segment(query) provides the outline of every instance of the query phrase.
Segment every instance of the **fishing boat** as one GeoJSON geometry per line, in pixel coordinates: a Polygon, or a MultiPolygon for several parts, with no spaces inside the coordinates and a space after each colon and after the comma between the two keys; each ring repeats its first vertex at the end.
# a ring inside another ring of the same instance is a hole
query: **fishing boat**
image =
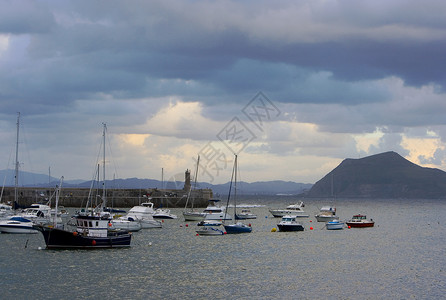
{"type": "Polygon", "coordinates": [[[374,223],[373,219],[368,220],[366,216],[367,215],[358,214],[356,215],[354,215],[351,220],[347,221],[346,224],[348,227],[357,228],[369,227],[373,227],[375,222],[374,223]]]}
{"type": "Polygon", "coordinates": [[[277,227],[280,229],[278,230],[284,232],[295,231],[304,231],[304,226],[300,223],[296,221],[296,219],[297,217],[293,215],[285,215],[287,216],[283,216],[281,220],[277,225],[277,227]]]}
{"type": "Polygon", "coordinates": [[[340,221],[338,220],[340,219],[333,219],[335,220],[328,221],[325,226],[327,230],[341,230],[345,227],[345,223],[340,221]]]}
{"type": "Polygon", "coordinates": [[[336,215],[336,208],[332,206],[323,206],[322,208],[321,206],[319,213],[315,215],[316,220],[319,222],[326,222],[334,220],[339,218],[336,215]]]}
{"type": "MultiPolygon", "coordinates": [[[[71,223],[74,227],[74,230],[68,230],[68,224],[67,229],[58,227],[55,220],[53,224],[34,225],[34,227],[42,233],[46,244],[46,247],[50,249],[87,249],[104,248],[129,247],[131,242],[131,233],[125,230],[113,228],[112,218],[109,212],[105,212],[106,202],[105,175],[105,138],[107,126],[103,122],[103,188],[102,203],[90,211],[88,207],[91,201],[90,196],[87,202],[86,209],[74,216],[71,223]]],[[[58,208],[59,192],[56,195],[56,212],[58,208]]],[[[60,186],[62,185],[62,177],[60,186]]]]}
{"type": "Polygon", "coordinates": [[[232,182],[234,182],[234,194],[233,198],[234,204],[234,222],[231,224],[227,224],[223,220],[223,225],[225,229],[227,234],[233,234],[248,233],[252,232],[252,228],[250,224],[248,225],[245,224],[241,222],[236,222],[235,215],[236,217],[237,211],[236,201],[237,199],[237,173],[238,169],[237,160],[238,157],[236,153],[235,156],[233,169],[230,186],[228,195],[228,199],[227,203],[226,208],[228,207],[231,197],[232,182]]]}
{"type": "Polygon", "coordinates": [[[309,217],[309,216],[303,209],[304,205],[303,201],[299,201],[298,203],[289,205],[284,209],[279,209],[269,210],[271,214],[275,217],[280,217],[280,218],[287,215],[292,215],[296,217],[309,217]]]}
{"type": "Polygon", "coordinates": [[[127,231],[116,229],[110,229],[111,225],[109,218],[103,217],[96,215],[78,215],[74,217],[75,230],[71,231],[70,230],[60,229],[50,225],[35,225],[33,226],[43,234],[47,249],[73,249],[82,248],[86,249],[105,248],[130,247],[132,234],[127,231]]]}

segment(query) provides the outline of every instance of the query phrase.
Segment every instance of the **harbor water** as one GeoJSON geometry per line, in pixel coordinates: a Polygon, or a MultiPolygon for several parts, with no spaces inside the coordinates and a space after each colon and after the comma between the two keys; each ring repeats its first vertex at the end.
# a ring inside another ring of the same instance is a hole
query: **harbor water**
{"type": "Polygon", "coordinates": [[[84,250],[47,250],[41,233],[22,235],[0,234],[0,276],[1,290],[0,299],[286,299],[391,299],[442,299],[446,293],[446,200],[410,200],[404,199],[382,200],[340,199],[333,201],[310,199],[305,200],[305,211],[310,214],[310,218],[299,218],[305,227],[303,232],[272,232],[272,228],[277,228],[278,218],[273,218],[267,209],[284,207],[299,200],[290,196],[244,197],[238,203],[253,205],[251,211],[257,215],[257,219],[244,221],[252,224],[253,231],[249,234],[213,236],[196,236],[197,225],[193,222],[184,222],[181,209],[172,209],[179,219],[164,221],[162,229],[147,229],[133,233],[132,247],[124,249],[84,250]],[[328,231],[314,217],[320,207],[329,204],[335,205],[341,220],[350,219],[353,214],[362,213],[375,220],[375,227],[328,231]]]}

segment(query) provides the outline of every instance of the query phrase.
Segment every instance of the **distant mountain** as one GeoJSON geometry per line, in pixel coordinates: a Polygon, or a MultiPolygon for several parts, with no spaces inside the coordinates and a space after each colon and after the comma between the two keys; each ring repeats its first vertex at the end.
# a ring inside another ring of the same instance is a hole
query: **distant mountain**
{"type": "MultiPolygon", "coordinates": [[[[256,182],[252,183],[242,182],[237,183],[238,193],[241,195],[263,195],[286,194],[300,194],[310,189],[312,184],[299,183],[287,181],[268,181],[264,182],[256,182]]],[[[166,188],[164,189],[183,189],[184,182],[163,182],[156,180],[150,179],[128,178],[124,179],[106,180],[106,186],[111,189],[113,188],[118,189],[122,188],[129,189],[166,188]]],[[[28,187],[51,187],[59,184],[60,178],[50,177],[47,175],[20,171],[19,176],[19,186],[28,187]]],[[[229,190],[229,183],[215,185],[204,182],[197,182],[197,189],[205,188],[209,188],[213,190],[214,194],[226,195],[229,190]]],[[[100,186],[100,183],[82,180],[73,180],[69,181],[64,181],[63,186],[74,188],[90,188],[93,184],[93,187],[100,186]]],[[[1,179],[6,177],[5,186],[14,186],[14,170],[0,170],[1,179]]]]}
{"type": "Polygon", "coordinates": [[[370,156],[359,159],[346,159],[334,169],[320,180],[316,182],[306,195],[309,197],[336,197],[345,198],[349,197],[368,198],[438,198],[446,198],[446,172],[433,168],[426,168],[415,164],[407,160],[395,152],[386,152],[379,154],[370,156]]]}

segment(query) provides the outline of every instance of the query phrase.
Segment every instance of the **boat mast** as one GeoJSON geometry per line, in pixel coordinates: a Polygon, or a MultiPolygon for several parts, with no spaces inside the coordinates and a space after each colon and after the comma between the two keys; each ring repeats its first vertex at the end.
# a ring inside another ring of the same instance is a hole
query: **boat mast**
{"type": "MultiPolygon", "coordinates": [[[[233,168],[232,172],[230,185],[229,189],[228,198],[225,211],[225,215],[228,210],[229,203],[231,194],[233,180],[234,178],[234,173],[237,159],[237,155],[235,153],[235,159],[233,168]]],[[[225,223],[226,215],[223,219],[223,223],[225,223]]],[[[234,223],[235,221],[235,215],[234,217],[234,223]]]]}
{"type": "Polygon", "coordinates": [[[55,206],[55,210],[53,224],[54,228],[56,228],[57,224],[57,223],[58,205],[60,193],[60,190],[62,186],[64,177],[63,175],[60,180],[60,182],[59,186],[56,186],[56,195],[55,206]]]}
{"type": "Polygon", "coordinates": [[[235,154],[234,171],[235,175],[234,173],[234,224],[236,221],[236,207],[237,189],[237,166],[238,168],[237,161],[237,154],[235,154]]]}
{"type": "Polygon", "coordinates": [[[102,123],[103,125],[103,188],[103,197],[102,195],[103,208],[107,207],[106,206],[106,194],[105,177],[105,145],[106,123],[102,123]]]}
{"type": "Polygon", "coordinates": [[[19,168],[18,153],[19,135],[20,114],[20,113],[19,111],[17,114],[17,124],[16,143],[15,164],[15,180],[14,199],[15,203],[14,206],[14,208],[17,203],[18,193],[18,178],[19,168]]]}

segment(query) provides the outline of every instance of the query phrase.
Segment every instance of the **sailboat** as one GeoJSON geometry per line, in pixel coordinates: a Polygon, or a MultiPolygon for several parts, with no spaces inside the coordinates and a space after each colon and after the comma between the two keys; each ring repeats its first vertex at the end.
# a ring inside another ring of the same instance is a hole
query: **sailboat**
{"type": "Polygon", "coordinates": [[[245,224],[241,222],[236,222],[235,216],[237,215],[236,201],[237,195],[237,154],[235,154],[235,157],[233,169],[230,186],[226,208],[227,210],[229,203],[230,199],[233,180],[234,178],[234,198],[233,196],[234,202],[234,223],[232,224],[227,224],[223,223],[223,225],[227,234],[249,233],[252,232],[252,227],[245,224]]]}
{"type": "MultiPolygon", "coordinates": [[[[87,202],[87,209],[83,212],[79,213],[75,215],[72,223],[75,227],[75,231],[57,228],[56,226],[40,225],[33,226],[43,234],[47,248],[52,249],[85,249],[104,248],[129,247],[131,242],[131,233],[125,230],[112,228],[112,220],[110,214],[102,210],[106,205],[105,176],[105,165],[103,169],[104,173],[103,191],[102,202],[98,210],[88,210],[89,203],[87,202]]],[[[106,124],[104,123],[104,129],[103,133],[104,143],[104,166],[105,164],[105,140],[106,124]]],[[[58,203],[58,197],[56,197],[56,203],[58,203]]]]}
{"type": "MultiPolygon", "coordinates": [[[[188,195],[186,201],[185,208],[183,212],[183,216],[185,221],[202,221],[204,220],[206,216],[205,212],[194,211],[193,204],[194,206],[194,194],[192,197],[191,204],[191,208],[187,210],[188,203],[191,198],[192,190],[193,189],[189,189],[188,195]]],[[[195,173],[194,184],[194,190],[195,190],[197,182],[198,170],[200,158],[200,156],[198,155],[195,173]]]]}

